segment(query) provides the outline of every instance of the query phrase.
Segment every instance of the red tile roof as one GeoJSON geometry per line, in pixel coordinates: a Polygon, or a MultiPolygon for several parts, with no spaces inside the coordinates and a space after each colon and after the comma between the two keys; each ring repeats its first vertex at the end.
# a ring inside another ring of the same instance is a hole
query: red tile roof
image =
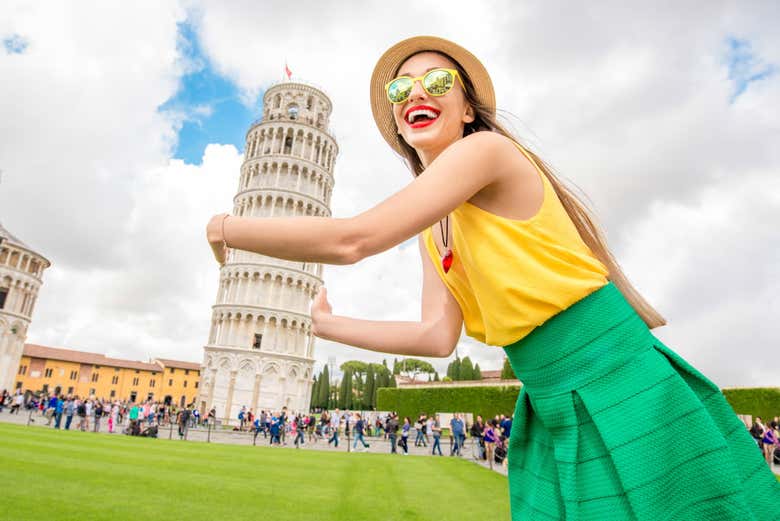
{"type": "Polygon", "coordinates": [[[32,344],[24,344],[23,355],[33,358],[51,359],[84,364],[88,364],[102,366],[128,368],[158,372],[162,370],[160,364],[111,358],[101,354],[61,348],[55,348],[32,344]]]}
{"type": "Polygon", "coordinates": [[[184,369],[200,371],[201,367],[200,363],[184,361],[173,360],[169,359],[155,358],[154,360],[159,363],[166,367],[180,368],[184,369]]]}

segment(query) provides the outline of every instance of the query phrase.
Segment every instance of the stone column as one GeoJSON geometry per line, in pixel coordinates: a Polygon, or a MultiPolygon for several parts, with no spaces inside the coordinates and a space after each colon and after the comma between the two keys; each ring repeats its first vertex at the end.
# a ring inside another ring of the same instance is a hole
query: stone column
{"type": "Polygon", "coordinates": [[[214,391],[216,383],[217,372],[217,368],[209,368],[211,373],[210,384],[208,391],[207,406],[209,410],[213,407],[213,399],[214,391]]]}
{"type": "Polygon", "coordinates": [[[225,408],[224,418],[228,419],[228,422],[232,419],[231,414],[232,401],[235,383],[237,372],[236,370],[230,370],[230,378],[225,408]]]}
{"type": "Polygon", "coordinates": [[[258,409],[259,393],[261,382],[262,377],[259,373],[255,375],[255,379],[252,398],[251,405],[256,415],[258,414],[258,409]]]}

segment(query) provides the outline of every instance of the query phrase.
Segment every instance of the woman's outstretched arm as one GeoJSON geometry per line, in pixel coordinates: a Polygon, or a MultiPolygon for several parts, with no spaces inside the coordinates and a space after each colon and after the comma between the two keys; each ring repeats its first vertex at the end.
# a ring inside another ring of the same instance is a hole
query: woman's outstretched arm
{"type": "Polygon", "coordinates": [[[207,228],[207,237],[219,262],[224,261],[222,228],[224,224],[224,239],[229,247],[294,261],[351,264],[386,250],[414,236],[441,219],[485,187],[507,174],[517,153],[515,146],[509,139],[493,132],[477,132],[457,141],[444,150],[421,175],[403,189],[376,206],[354,217],[342,219],[319,217],[255,218],[214,216],[207,228]]]}
{"type": "Polygon", "coordinates": [[[447,357],[452,353],[459,339],[463,322],[461,311],[457,302],[438,276],[420,237],[418,240],[423,267],[423,283],[421,313],[421,322],[383,321],[362,320],[333,315],[331,307],[327,300],[326,289],[322,287],[315,298],[311,310],[313,333],[318,337],[374,351],[408,356],[447,357]]]}

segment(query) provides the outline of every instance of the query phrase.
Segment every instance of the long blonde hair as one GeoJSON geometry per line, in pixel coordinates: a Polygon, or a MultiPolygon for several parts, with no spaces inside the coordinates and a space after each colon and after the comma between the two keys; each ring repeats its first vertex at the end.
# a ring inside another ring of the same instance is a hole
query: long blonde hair
{"type": "MultiPolygon", "coordinates": [[[[567,187],[556,176],[549,165],[534,153],[525,147],[504,127],[497,120],[491,109],[479,103],[476,98],[473,83],[464,69],[451,56],[433,50],[452,61],[464,81],[466,102],[473,108],[475,115],[474,121],[465,125],[464,136],[481,131],[490,131],[499,133],[517,143],[531,156],[549,180],[568,215],[578,231],[581,238],[594,254],[608,269],[608,279],[614,283],[637,313],[651,329],[666,324],[665,319],[649,304],[629,281],[608,247],[605,236],[597,222],[592,211],[567,187]]],[[[402,153],[412,173],[417,176],[423,172],[424,168],[415,150],[399,136],[402,153]]]]}

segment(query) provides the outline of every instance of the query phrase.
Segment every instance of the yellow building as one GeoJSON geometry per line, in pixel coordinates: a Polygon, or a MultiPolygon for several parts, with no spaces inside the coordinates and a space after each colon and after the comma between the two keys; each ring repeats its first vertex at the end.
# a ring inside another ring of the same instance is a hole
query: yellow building
{"type": "Polygon", "coordinates": [[[39,391],[84,397],[93,396],[97,398],[142,401],[149,399],[182,405],[192,403],[197,395],[199,383],[200,364],[171,360],[158,359],[151,363],[112,358],[101,354],[29,344],[25,344],[16,379],[16,389],[39,391]]]}

